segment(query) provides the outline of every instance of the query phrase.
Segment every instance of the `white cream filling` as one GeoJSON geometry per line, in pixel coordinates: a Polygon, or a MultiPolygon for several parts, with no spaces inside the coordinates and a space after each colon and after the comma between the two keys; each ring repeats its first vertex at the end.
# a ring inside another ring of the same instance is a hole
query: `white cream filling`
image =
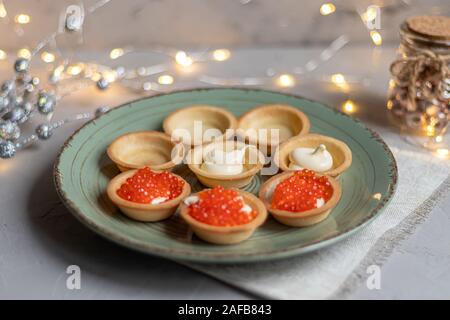
{"type": "Polygon", "coordinates": [[[151,204],[154,205],[162,203],[168,200],[168,198],[166,197],[159,197],[152,199],[151,204]]]}
{"type": "Polygon", "coordinates": [[[297,148],[292,151],[289,155],[290,163],[289,167],[294,170],[299,170],[303,168],[311,170],[318,172],[323,172],[331,169],[333,165],[333,159],[331,155],[323,144],[321,144],[316,148],[297,148]]]}
{"type": "Polygon", "coordinates": [[[194,195],[192,196],[190,196],[184,199],[184,203],[188,206],[192,204],[194,204],[198,202],[199,201],[199,197],[194,195]]]}
{"type": "Polygon", "coordinates": [[[318,198],[316,201],[316,208],[320,208],[321,207],[325,204],[325,200],[322,198],[318,198]]]}

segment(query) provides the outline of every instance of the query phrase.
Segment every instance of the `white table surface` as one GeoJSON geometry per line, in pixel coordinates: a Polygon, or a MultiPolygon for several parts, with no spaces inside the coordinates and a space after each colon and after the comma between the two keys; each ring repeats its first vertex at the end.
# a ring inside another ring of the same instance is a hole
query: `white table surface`
{"type": "MultiPolygon", "coordinates": [[[[17,155],[15,159],[0,162],[0,298],[125,299],[236,299],[257,298],[171,261],[136,253],[104,240],[87,229],[76,220],[60,202],[54,188],[52,177],[52,166],[62,143],[81,123],[71,123],[56,132],[52,139],[38,144],[17,155]],[[66,285],[66,268],[70,265],[79,265],[82,273],[80,290],[67,290],[66,285]]],[[[446,195],[413,234],[400,245],[382,268],[382,289],[370,291],[363,285],[353,294],[351,298],[450,298],[450,292],[450,232],[450,195],[446,195]],[[427,277],[417,277],[418,273],[427,277]]],[[[313,74],[320,75],[339,73],[357,75],[371,79],[369,86],[352,86],[350,97],[358,103],[357,117],[369,122],[385,123],[384,100],[389,77],[388,66],[394,56],[394,48],[371,50],[367,48],[345,48],[329,61],[320,66],[313,74]]],[[[171,89],[207,86],[191,78],[201,73],[219,76],[235,76],[263,75],[268,65],[281,72],[289,72],[293,66],[300,66],[319,53],[318,49],[287,49],[261,49],[233,51],[232,59],[224,63],[201,65],[189,73],[180,73],[171,89]]],[[[101,105],[115,106],[138,96],[122,88],[115,86],[101,93],[92,88],[75,94],[60,102],[54,119],[58,119],[81,112],[90,111],[101,105]]],[[[349,96],[330,85],[305,80],[287,91],[324,102],[338,108],[349,96]]],[[[96,58],[108,56],[104,53],[88,55],[96,58]]],[[[147,58],[143,55],[134,58],[134,61],[143,61],[147,58]]],[[[275,86],[269,84],[264,87],[276,90],[275,86]]],[[[1,68],[9,71],[10,65],[1,68]]],[[[151,61],[159,61],[155,55],[151,61]]],[[[34,118],[34,126],[40,121],[34,118]]]]}

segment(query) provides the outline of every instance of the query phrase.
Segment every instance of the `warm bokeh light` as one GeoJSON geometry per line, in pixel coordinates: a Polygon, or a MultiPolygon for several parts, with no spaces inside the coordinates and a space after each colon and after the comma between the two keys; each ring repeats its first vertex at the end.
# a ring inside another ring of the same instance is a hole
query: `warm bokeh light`
{"type": "Polygon", "coordinates": [[[277,80],[278,84],[282,87],[291,87],[295,85],[295,81],[294,77],[288,74],[282,74],[284,75],[280,75],[277,80]]]}
{"type": "Polygon", "coordinates": [[[31,58],[31,54],[30,50],[26,48],[24,48],[20,49],[17,53],[17,56],[21,58],[29,59],[31,58]]]}
{"type": "Polygon", "coordinates": [[[179,65],[187,67],[192,65],[193,63],[193,59],[186,54],[186,52],[182,51],[178,51],[175,56],[175,59],[176,61],[179,65]]]}
{"type": "Polygon", "coordinates": [[[382,43],[382,37],[380,33],[378,31],[372,30],[371,32],[370,30],[370,35],[374,44],[378,46],[380,46],[382,43]]]}
{"type": "Polygon", "coordinates": [[[52,53],[45,51],[41,53],[41,59],[46,63],[51,63],[55,61],[55,55],[52,53]]]}
{"type": "Polygon", "coordinates": [[[390,79],[389,82],[389,89],[393,89],[395,86],[395,81],[392,79],[390,79]]]}
{"type": "Polygon", "coordinates": [[[449,149],[443,148],[441,148],[436,150],[436,155],[441,158],[445,158],[444,159],[449,157],[450,153],[449,149]]]}
{"type": "Polygon", "coordinates": [[[108,81],[110,83],[116,81],[117,77],[117,72],[113,70],[107,70],[102,73],[102,77],[108,81]]]}
{"type": "Polygon", "coordinates": [[[19,14],[15,16],[15,22],[19,23],[20,24],[27,24],[31,21],[31,17],[29,15],[25,14],[19,14]]]}
{"type": "Polygon", "coordinates": [[[57,78],[59,78],[62,74],[65,68],[65,66],[63,65],[59,65],[53,72],[53,76],[57,78]]]}
{"type": "Polygon", "coordinates": [[[352,113],[356,111],[356,107],[355,103],[351,100],[346,100],[342,105],[342,110],[347,113],[352,113]]]}
{"type": "Polygon", "coordinates": [[[158,83],[162,85],[169,85],[173,83],[174,82],[174,78],[170,75],[162,75],[158,77],[158,83]]]}
{"type": "Polygon", "coordinates": [[[112,59],[116,59],[120,57],[124,54],[124,50],[121,48],[116,48],[112,50],[111,50],[110,54],[110,58],[112,59]]]}
{"type": "Polygon", "coordinates": [[[388,100],[386,105],[388,110],[391,110],[393,107],[393,101],[392,100],[388,100]]]}
{"type": "Polygon", "coordinates": [[[369,6],[365,12],[361,15],[363,20],[366,22],[375,20],[377,18],[378,12],[377,7],[375,6],[369,6]]]}
{"type": "Polygon", "coordinates": [[[334,4],[332,3],[324,3],[326,4],[322,4],[322,6],[320,8],[320,13],[323,15],[328,15],[334,12],[335,12],[336,8],[334,4]]]}
{"type": "Polygon", "coordinates": [[[427,136],[430,136],[431,137],[435,135],[436,133],[435,126],[433,125],[427,125],[426,128],[426,132],[427,136]]]}
{"type": "Polygon", "coordinates": [[[82,72],[83,68],[83,65],[81,64],[74,64],[76,65],[72,65],[67,68],[67,73],[74,76],[78,75],[82,72]]]}
{"type": "Polygon", "coordinates": [[[216,49],[218,50],[214,50],[213,55],[214,60],[219,61],[224,61],[229,59],[231,55],[231,52],[227,49],[216,49]]]}
{"type": "Polygon", "coordinates": [[[7,53],[3,50],[0,49],[0,60],[5,60],[7,57],[7,53]]]}
{"type": "Polygon", "coordinates": [[[92,80],[95,82],[99,81],[102,78],[102,74],[98,72],[94,72],[91,77],[91,81],[92,80]]]}
{"type": "Polygon", "coordinates": [[[435,141],[438,143],[442,142],[443,141],[443,137],[439,135],[435,137],[435,141]]]}
{"type": "Polygon", "coordinates": [[[7,11],[3,3],[4,2],[0,2],[0,18],[5,18],[7,15],[7,11]]]}
{"type": "Polygon", "coordinates": [[[374,194],[373,195],[373,199],[378,200],[380,200],[382,196],[381,193],[376,193],[374,194]]]}

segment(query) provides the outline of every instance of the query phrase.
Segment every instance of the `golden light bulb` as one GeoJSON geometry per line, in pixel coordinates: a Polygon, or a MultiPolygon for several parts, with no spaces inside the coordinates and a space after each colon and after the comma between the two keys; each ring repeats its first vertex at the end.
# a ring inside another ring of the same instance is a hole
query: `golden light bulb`
{"type": "Polygon", "coordinates": [[[73,76],[77,76],[78,75],[82,72],[83,68],[83,65],[81,64],[74,64],[76,65],[72,65],[67,68],[67,73],[73,76]]]}
{"type": "Polygon", "coordinates": [[[60,65],[53,71],[53,75],[57,78],[59,78],[62,74],[65,68],[65,66],[64,65],[60,65]]]}
{"type": "Polygon", "coordinates": [[[443,148],[441,148],[436,150],[436,155],[441,158],[447,158],[450,154],[450,153],[449,149],[443,148]]]}
{"type": "Polygon", "coordinates": [[[389,82],[389,89],[393,89],[395,86],[395,81],[392,79],[390,79],[389,82]]]}
{"type": "Polygon", "coordinates": [[[278,77],[278,84],[282,87],[291,87],[295,85],[295,81],[294,77],[288,74],[283,74],[278,77]]]}
{"type": "Polygon", "coordinates": [[[426,132],[427,136],[434,136],[436,132],[435,127],[434,125],[427,125],[426,128],[426,132]]]}
{"type": "Polygon", "coordinates": [[[380,33],[378,31],[372,30],[371,32],[370,30],[370,35],[374,44],[378,46],[380,46],[382,43],[382,37],[380,33]]]}
{"type": "Polygon", "coordinates": [[[323,15],[328,15],[334,12],[335,12],[336,8],[334,4],[332,3],[324,3],[326,4],[322,4],[322,6],[320,8],[320,13],[323,15]]]}
{"type": "Polygon", "coordinates": [[[193,63],[193,59],[186,54],[186,52],[182,51],[178,51],[175,56],[175,60],[179,65],[187,67],[192,65],[193,63]]]}
{"type": "Polygon", "coordinates": [[[355,103],[351,100],[348,100],[344,102],[342,106],[342,110],[347,113],[352,113],[356,111],[356,107],[355,103]]]}
{"type": "Polygon", "coordinates": [[[7,58],[7,53],[3,50],[0,49],[0,60],[3,60],[7,58]]]}
{"type": "Polygon", "coordinates": [[[117,75],[116,71],[112,70],[106,70],[108,71],[104,71],[102,75],[104,79],[105,79],[110,83],[111,83],[117,80],[117,75]]]}
{"type": "Polygon", "coordinates": [[[158,83],[162,85],[169,85],[173,83],[174,82],[174,78],[170,75],[162,75],[158,77],[158,83]]]}
{"type": "Polygon", "coordinates": [[[3,3],[4,2],[0,2],[0,18],[5,18],[7,15],[7,11],[3,3]]]}
{"type": "Polygon", "coordinates": [[[331,77],[331,81],[336,84],[342,84],[346,82],[345,78],[343,74],[333,74],[331,77]]]}
{"type": "Polygon", "coordinates": [[[115,59],[119,58],[120,57],[124,54],[124,50],[121,48],[116,48],[112,50],[111,50],[110,54],[110,58],[114,60],[115,59]]]}
{"type": "Polygon", "coordinates": [[[376,193],[374,194],[373,195],[373,199],[378,200],[380,200],[382,196],[381,193],[376,193]]]}
{"type": "Polygon", "coordinates": [[[17,53],[17,56],[21,58],[29,59],[31,58],[31,54],[30,50],[26,48],[24,48],[20,49],[17,53]]]}
{"type": "Polygon", "coordinates": [[[51,63],[55,61],[55,55],[49,52],[45,51],[41,53],[41,59],[46,63],[51,63]]]}
{"type": "Polygon", "coordinates": [[[213,55],[214,60],[219,61],[224,61],[229,59],[231,55],[231,52],[227,49],[216,49],[218,50],[214,50],[213,55]]]}
{"type": "Polygon", "coordinates": [[[91,80],[95,82],[99,81],[102,77],[102,74],[98,72],[94,72],[91,77],[91,80]]]}
{"type": "Polygon", "coordinates": [[[362,13],[361,18],[362,16],[363,21],[367,22],[375,20],[377,18],[378,12],[377,7],[373,6],[369,6],[366,11],[362,13]]]}
{"type": "Polygon", "coordinates": [[[392,100],[388,100],[386,105],[388,110],[391,110],[393,107],[393,101],[392,100]]]}
{"type": "Polygon", "coordinates": [[[25,14],[19,14],[15,16],[15,22],[21,24],[27,24],[31,21],[31,17],[29,15],[25,14]]]}

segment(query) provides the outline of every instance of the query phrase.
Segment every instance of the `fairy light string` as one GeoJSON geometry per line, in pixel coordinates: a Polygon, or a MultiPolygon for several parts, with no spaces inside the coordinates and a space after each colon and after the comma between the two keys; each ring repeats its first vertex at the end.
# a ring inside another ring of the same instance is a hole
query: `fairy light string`
{"type": "MultiPolygon", "coordinates": [[[[58,39],[70,35],[77,35],[76,49],[82,43],[84,22],[94,13],[108,4],[112,0],[100,0],[85,9],[83,2],[68,7],[62,12],[58,29],[45,38],[31,49],[25,47],[19,50],[17,59],[14,63],[15,76],[2,84],[0,95],[0,158],[11,158],[20,150],[37,141],[49,139],[57,129],[72,121],[81,121],[103,114],[108,108],[100,107],[93,113],[83,113],[55,122],[51,122],[56,106],[60,100],[76,91],[94,86],[99,90],[107,90],[115,83],[140,93],[163,92],[169,90],[177,81],[177,73],[190,69],[197,64],[222,63],[233,58],[233,52],[226,48],[218,48],[196,52],[190,52],[173,48],[156,47],[144,52],[132,47],[117,47],[108,52],[109,63],[102,64],[90,61],[78,61],[73,58],[73,52],[65,53],[58,47],[58,39]],[[123,62],[127,56],[142,53],[158,53],[164,58],[160,63],[129,68],[123,62]],[[31,75],[29,71],[30,63],[36,57],[40,58],[50,69],[49,79],[45,84],[37,77],[31,75]],[[36,115],[44,116],[48,122],[37,125],[34,133],[21,139],[21,125],[36,115]]],[[[287,88],[299,85],[305,81],[316,81],[332,84],[348,96],[342,104],[342,111],[352,115],[357,109],[357,105],[349,96],[350,85],[354,83],[367,85],[371,82],[369,78],[340,73],[328,75],[317,75],[313,73],[320,65],[333,57],[350,42],[350,38],[345,34],[338,37],[319,53],[301,65],[292,66],[289,70],[277,70],[277,66],[268,66],[262,71],[266,76],[224,77],[204,73],[200,74],[194,73],[188,75],[195,80],[214,86],[255,86],[272,85],[282,88],[287,88]]],[[[376,30],[369,30],[369,24],[377,19],[380,12],[370,5],[366,10],[356,12],[368,29],[369,37],[375,46],[382,45],[382,35],[376,30]]],[[[4,2],[0,0],[0,19],[16,26],[25,26],[33,21],[31,16],[25,13],[18,14],[12,19],[8,19],[8,12],[4,2]]],[[[319,13],[325,18],[336,13],[339,7],[329,1],[319,6],[319,13]]],[[[7,60],[8,53],[0,49],[0,60],[7,60]]],[[[445,156],[445,151],[439,151],[440,157],[445,156]]],[[[245,5],[249,2],[241,2],[245,5]]]]}

